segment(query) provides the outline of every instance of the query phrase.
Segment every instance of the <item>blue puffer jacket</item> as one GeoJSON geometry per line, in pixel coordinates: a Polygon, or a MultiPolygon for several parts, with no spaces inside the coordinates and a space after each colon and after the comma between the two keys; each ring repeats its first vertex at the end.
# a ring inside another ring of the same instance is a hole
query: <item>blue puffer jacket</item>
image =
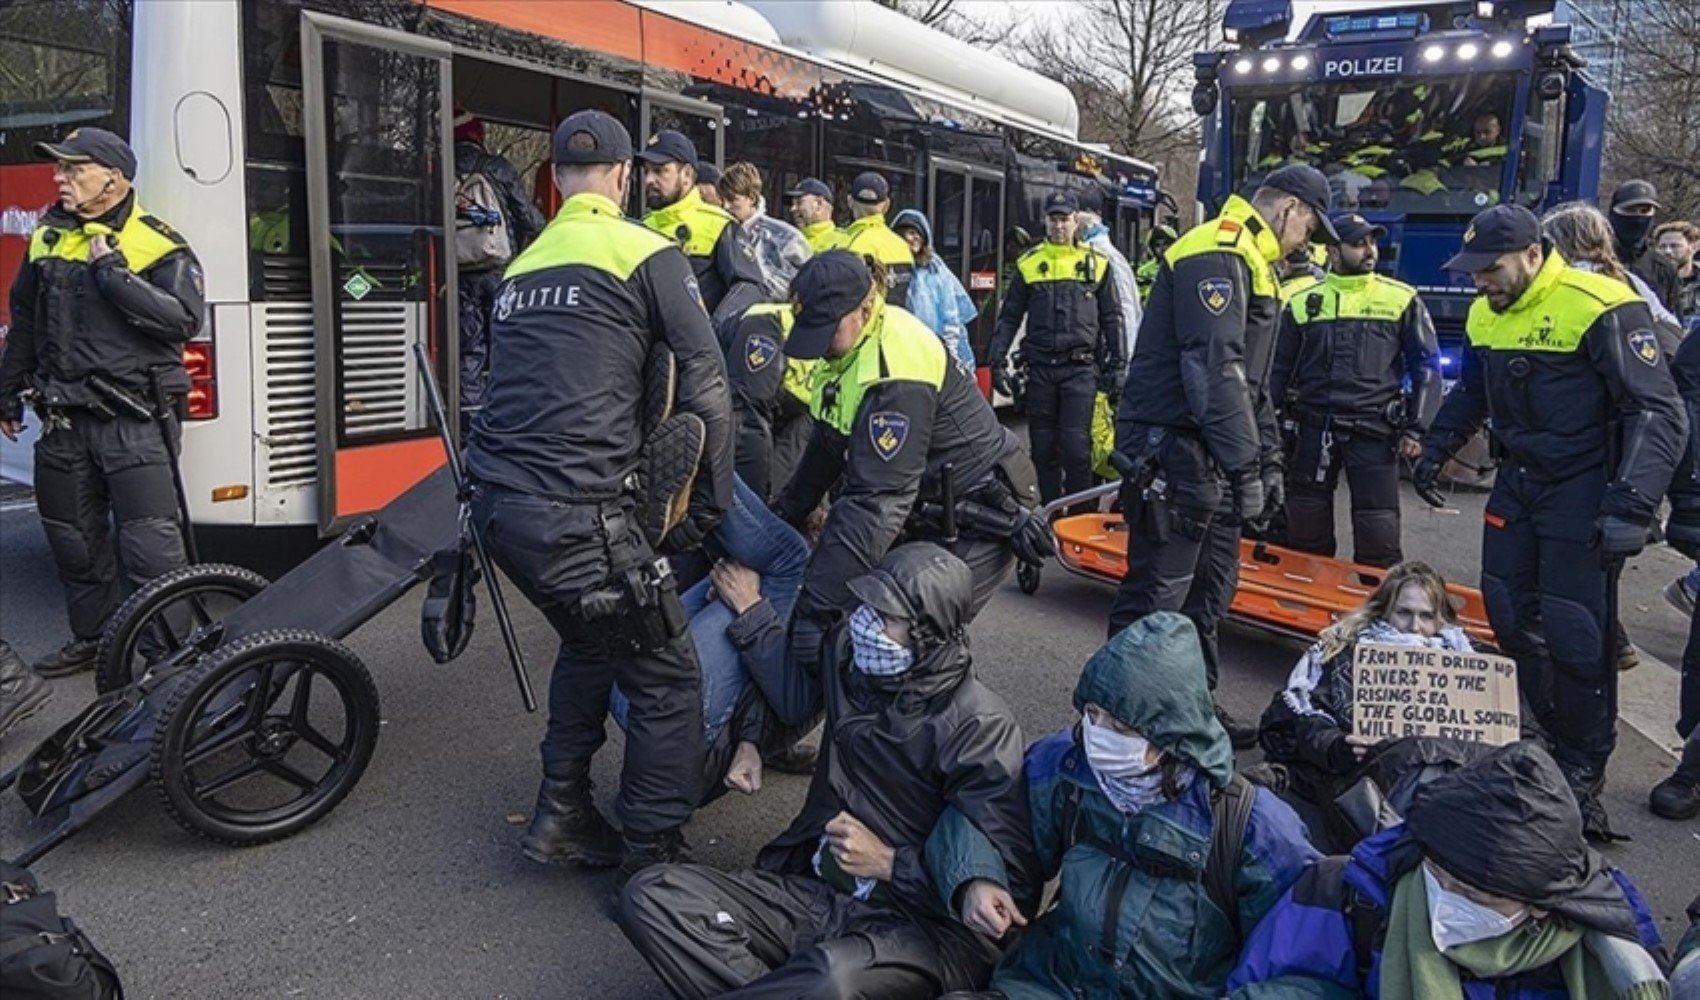
{"type": "MultiPolygon", "coordinates": [[[[1364,840],[1347,856],[1325,858],[1306,871],[1253,933],[1228,983],[1231,1000],[1343,1000],[1357,997],[1378,998],[1384,914],[1394,883],[1421,858],[1403,823],[1364,840]],[[1370,945],[1366,970],[1361,970],[1353,930],[1370,945]]],[[[1566,1000],[1567,993],[1553,965],[1506,981],[1464,980],[1465,1000],[1566,1000]]],[[[1661,946],[1655,920],[1639,892],[1623,873],[1614,868],[1609,871],[1634,913],[1634,922],[1642,947],[1656,954],[1661,946]]]]}
{"type": "MultiPolygon", "coordinates": [[[[905,308],[941,337],[953,357],[970,373],[976,368],[967,328],[978,316],[978,310],[956,276],[935,253],[930,253],[925,264],[917,263],[908,293],[905,308]]],[[[930,223],[924,213],[914,209],[904,209],[890,223],[893,230],[912,227],[920,231],[930,248],[933,240],[930,223]]]]}

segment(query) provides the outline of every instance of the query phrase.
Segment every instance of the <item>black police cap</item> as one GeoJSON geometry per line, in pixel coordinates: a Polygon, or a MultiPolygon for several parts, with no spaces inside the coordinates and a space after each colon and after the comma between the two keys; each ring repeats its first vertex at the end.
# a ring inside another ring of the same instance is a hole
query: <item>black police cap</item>
{"type": "Polygon", "coordinates": [[[592,109],[577,111],[563,120],[554,133],[552,144],[554,163],[569,165],[607,164],[628,161],[632,156],[632,145],[629,133],[617,119],[602,111],[592,109]]]}
{"type": "Polygon", "coordinates": [[[1312,242],[1336,244],[1340,239],[1329,216],[1330,191],[1327,180],[1321,172],[1307,164],[1289,164],[1270,173],[1262,182],[1262,186],[1296,196],[1315,212],[1318,223],[1312,235],[1312,242]]]}
{"type": "Polygon", "coordinates": [[[1044,206],[1046,215],[1063,214],[1071,214],[1079,211],[1079,203],[1077,198],[1072,192],[1062,191],[1056,191],[1047,197],[1044,206]]]}
{"type": "Polygon", "coordinates": [[[92,163],[119,170],[126,179],[134,179],[138,165],[135,153],[125,141],[110,131],[95,127],[83,127],[74,130],[58,143],[37,142],[34,148],[37,157],[68,163],[92,163]]]}
{"type": "Polygon", "coordinates": [[[1340,213],[1333,216],[1331,220],[1339,241],[1343,243],[1354,243],[1371,236],[1378,240],[1387,234],[1385,227],[1370,222],[1357,213],[1340,213]]]}
{"type": "Polygon", "coordinates": [[[793,328],[785,343],[784,352],[790,357],[803,360],[817,359],[824,356],[842,319],[861,305],[872,285],[871,272],[861,256],[849,250],[828,250],[805,261],[793,278],[792,290],[799,304],[793,328]]]}
{"type": "Polygon", "coordinates": [[[876,204],[888,200],[890,196],[889,184],[878,172],[866,171],[856,176],[852,184],[852,199],[865,204],[876,204]]]}
{"type": "Polygon", "coordinates": [[[1522,206],[1501,204],[1494,206],[1476,215],[1466,229],[1461,251],[1442,266],[1446,271],[1472,273],[1486,269],[1505,254],[1523,250],[1542,241],[1540,221],[1530,210],[1522,206]]]}
{"type": "Polygon", "coordinates": [[[813,195],[821,198],[829,203],[833,201],[833,192],[821,179],[810,177],[804,179],[795,186],[784,193],[789,199],[806,195],[813,195]]]}
{"type": "Polygon", "coordinates": [[[694,166],[699,162],[697,150],[691,140],[680,132],[666,128],[650,137],[643,151],[639,153],[637,158],[648,164],[662,164],[674,162],[694,166]]]}

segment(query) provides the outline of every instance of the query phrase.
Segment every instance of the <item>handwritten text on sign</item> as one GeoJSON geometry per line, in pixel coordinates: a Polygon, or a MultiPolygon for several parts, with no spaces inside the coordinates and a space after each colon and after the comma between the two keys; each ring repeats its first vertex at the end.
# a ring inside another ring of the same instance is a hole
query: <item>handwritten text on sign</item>
{"type": "Polygon", "coordinates": [[[1493,655],[1364,643],[1358,644],[1353,669],[1353,721],[1355,734],[1380,740],[1412,736],[1430,736],[1501,745],[1516,741],[1520,733],[1516,665],[1511,659],[1493,655]]]}

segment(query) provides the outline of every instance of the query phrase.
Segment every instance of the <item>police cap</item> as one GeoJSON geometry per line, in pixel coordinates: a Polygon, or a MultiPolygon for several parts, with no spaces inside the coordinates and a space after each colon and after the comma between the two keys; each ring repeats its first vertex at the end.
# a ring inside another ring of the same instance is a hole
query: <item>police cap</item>
{"type": "Polygon", "coordinates": [[[1336,244],[1340,239],[1328,214],[1330,197],[1329,185],[1323,174],[1315,168],[1306,164],[1289,164],[1270,173],[1263,181],[1261,186],[1296,196],[1315,212],[1318,222],[1312,234],[1312,242],[1336,244]]]}
{"type": "Polygon", "coordinates": [[[1044,204],[1046,216],[1055,215],[1072,214],[1079,211],[1079,203],[1077,198],[1072,192],[1062,191],[1055,191],[1047,197],[1044,204]]]}
{"type": "Polygon", "coordinates": [[[824,356],[842,319],[862,304],[872,285],[871,272],[859,254],[836,248],[817,255],[804,262],[793,279],[792,289],[797,300],[795,323],[783,349],[789,357],[804,360],[818,359],[824,356]]]}
{"type": "Polygon", "coordinates": [[[617,119],[600,110],[589,109],[576,112],[565,118],[555,130],[552,142],[554,163],[566,165],[606,164],[627,161],[632,157],[632,146],[629,133],[617,119]]]}
{"type": "Polygon", "coordinates": [[[125,141],[110,131],[96,127],[82,127],[72,131],[58,143],[37,142],[34,148],[36,156],[65,163],[93,163],[118,170],[127,179],[134,179],[138,164],[135,153],[125,141]]]}
{"type": "Polygon", "coordinates": [[[1331,218],[1340,243],[1355,243],[1367,237],[1372,237],[1378,240],[1385,236],[1388,231],[1382,226],[1373,224],[1357,213],[1338,213],[1331,218]]]}
{"type": "Polygon", "coordinates": [[[890,196],[889,184],[878,172],[866,171],[856,176],[852,184],[852,195],[853,199],[864,204],[877,204],[888,200],[890,196]]]}
{"type": "Polygon", "coordinates": [[[833,199],[832,191],[824,182],[817,178],[810,177],[804,179],[791,189],[785,192],[786,197],[793,198],[809,195],[817,196],[830,203],[833,199]]]}
{"type": "Polygon", "coordinates": [[[1445,270],[1463,273],[1474,273],[1488,268],[1504,254],[1519,251],[1540,243],[1542,238],[1540,222],[1530,210],[1521,206],[1504,204],[1494,206],[1476,215],[1466,229],[1461,251],[1442,266],[1445,270]]]}
{"type": "Polygon", "coordinates": [[[648,164],[663,164],[673,162],[694,166],[698,163],[699,159],[696,148],[689,138],[677,130],[665,129],[651,136],[643,151],[639,153],[637,158],[648,164]]]}
{"type": "Polygon", "coordinates": [[[714,184],[722,178],[722,172],[714,163],[707,161],[701,161],[694,164],[698,183],[703,184],[714,184]]]}

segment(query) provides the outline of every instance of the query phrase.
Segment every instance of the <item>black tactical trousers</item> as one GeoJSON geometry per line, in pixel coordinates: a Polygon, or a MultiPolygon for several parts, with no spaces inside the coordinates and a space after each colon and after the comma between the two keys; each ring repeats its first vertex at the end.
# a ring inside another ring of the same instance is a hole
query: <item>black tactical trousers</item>
{"type": "Polygon", "coordinates": [[[176,419],[143,422],[124,417],[104,421],[89,411],[75,408],[61,411],[70,422],[69,428],[50,429],[34,447],[34,476],[38,510],[65,591],[72,634],[78,640],[97,640],[123,596],[116,569],[119,555],[130,584],[137,587],[162,574],[187,564],[170,460],[161,430],[179,440],[181,431],[176,419]],[[117,525],[117,550],[115,554],[111,530],[114,519],[117,525]]]}
{"type": "Polygon", "coordinates": [[[892,907],[859,901],[814,877],[754,871],[726,873],[701,865],[657,865],[638,873],[627,885],[616,917],[624,933],[676,998],[716,997],[830,1000],[834,998],[931,998],[952,990],[971,989],[987,981],[999,953],[961,925],[921,924],[892,907]]]}
{"type": "Polygon", "coordinates": [[[1606,480],[1598,467],[1555,482],[1531,480],[1523,467],[1509,461],[1500,466],[1484,515],[1481,586],[1491,624],[1502,651],[1517,660],[1519,688],[1540,724],[1555,739],[1554,757],[1571,767],[1603,768],[1614,748],[1617,680],[1616,641],[1606,642],[1606,569],[1592,537],[1606,480]]]}
{"type": "Polygon", "coordinates": [[[655,555],[632,519],[630,504],[571,504],[484,484],[475,493],[472,512],[495,561],[548,620],[562,639],[551,677],[548,725],[541,747],[544,775],[560,778],[586,766],[605,740],[610,691],[617,682],[629,705],[618,815],[627,834],[656,834],[683,826],[697,804],[704,757],[701,676],[688,629],[659,651],[638,654],[613,636],[621,623],[611,620],[585,621],[578,611],[579,599],[587,592],[607,586],[628,568],[653,560],[655,555]]]}
{"type": "Polygon", "coordinates": [[[1111,608],[1108,634],[1112,637],[1128,625],[1156,611],[1180,612],[1194,623],[1205,658],[1209,687],[1215,689],[1218,673],[1217,628],[1237,588],[1241,523],[1232,516],[1230,498],[1219,472],[1196,435],[1157,430],[1154,444],[1155,476],[1147,487],[1125,479],[1120,496],[1128,533],[1127,569],[1111,608]]]}
{"type": "Polygon", "coordinates": [[[1287,545],[1297,550],[1332,557],[1337,553],[1333,500],[1343,469],[1350,489],[1354,561],[1368,566],[1389,567],[1401,561],[1399,481],[1395,439],[1331,428],[1324,423],[1300,420],[1295,450],[1286,472],[1287,545]]]}
{"type": "Polygon", "coordinates": [[[1096,368],[1088,362],[1052,365],[1029,363],[1027,376],[1026,403],[1032,460],[1036,470],[1042,500],[1047,503],[1059,497],[1087,490],[1094,484],[1091,466],[1091,421],[1096,389],[1096,368]]]}

